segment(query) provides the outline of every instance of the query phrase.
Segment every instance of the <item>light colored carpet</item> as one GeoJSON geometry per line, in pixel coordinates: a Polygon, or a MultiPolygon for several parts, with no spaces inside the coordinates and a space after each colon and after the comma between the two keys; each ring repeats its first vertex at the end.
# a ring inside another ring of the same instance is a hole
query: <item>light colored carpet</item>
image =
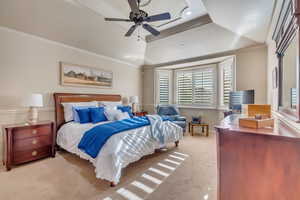
{"type": "Polygon", "coordinates": [[[130,183],[140,178],[142,174],[159,162],[162,161],[175,151],[187,154],[189,155],[176,170],[159,185],[153,193],[147,195],[146,199],[153,200],[181,200],[185,199],[194,200],[216,200],[216,194],[217,173],[216,164],[216,146],[215,137],[213,134],[209,137],[199,136],[185,136],[177,149],[172,145],[168,146],[169,150],[160,152],[146,157],[139,161],[129,166],[124,170],[121,182],[118,186],[113,188],[109,187],[109,183],[95,178],[94,167],[87,161],[81,159],[75,155],[65,152],[58,152],[56,158],[49,158],[16,167],[7,173],[2,167],[0,170],[0,199],[11,200],[61,200],[99,200],[109,196],[122,200],[124,197],[115,195],[117,190],[121,188],[131,188],[130,183]]]}

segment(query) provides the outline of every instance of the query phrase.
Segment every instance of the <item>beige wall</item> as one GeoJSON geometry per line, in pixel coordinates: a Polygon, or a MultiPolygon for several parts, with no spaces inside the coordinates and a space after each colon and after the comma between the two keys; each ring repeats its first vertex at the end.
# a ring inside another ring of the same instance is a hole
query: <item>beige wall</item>
{"type": "Polygon", "coordinates": [[[246,48],[236,52],[236,90],[242,90],[255,89],[255,104],[263,104],[267,103],[267,46],[259,46],[257,47],[246,48]]]}
{"type": "MultiPolygon", "coordinates": [[[[41,119],[54,119],[54,104],[52,96],[53,92],[97,93],[120,94],[123,96],[141,95],[141,71],[138,67],[129,66],[121,62],[112,59],[87,52],[33,36],[8,29],[0,27],[0,111],[0,124],[7,124],[25,121],[27,109],[21,107],[21,99],[25,94],[36,93],[40,93],[44,94],[44,102],[45,106],[40,113],[41,119]],[[113,89],[88,88],[82,87],[64,87],[59,84],[59,61],[63,61],[77,64],[81,64],[96,67],[107,70],[112,70],[114,76],[113,89]]],[[[0,137],[0,151],[2,151],[2,137],[0,137]]],[[[2,152],[0,152],[0,160],[2,156],[2,152]]]]}
{"type": "MultiPolygon", "coordinates": [[[[263,104],[267,103],[267,47],[264,45],[260,45],[258,46],[241,49],[239,50],[221,54],[218,55],[219,57],[232,55],[236,55],[236,90],[242,90],[255,89],[256,94],[255,97],[255,102],[259,104],[263,104]]],[[[143,92],[144,96],[143,101],[143,108],[147,111],[154,112],[154,106],[155,102],[153,97],[155,92],[154,83],[155,80],[154,75],[154,68],[150,66],[145,66],[143,76],[143,92]]],[[[183,108],[179,110],[181,110],[182,114],[190,120],[192,116],[201,115],[206,122],[213,126],[218,123],[223,116],[223,112],[219,110],[207,109],[195,109],[183,108]]]]}

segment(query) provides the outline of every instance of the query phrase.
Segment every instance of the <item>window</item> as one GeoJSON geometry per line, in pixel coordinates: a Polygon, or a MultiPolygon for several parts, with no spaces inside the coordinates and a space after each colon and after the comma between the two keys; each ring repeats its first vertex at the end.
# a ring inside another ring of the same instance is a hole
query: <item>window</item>
{"type": "Polygon", "coordinates": [[[172,72],[170,71],[157,71],[157,97],[156,102],[159,104],[169,104],[171,100],[171,88],[170,90],[171,84],[171,76],[172,72]]]}
{"type": "Polygon", "coordinates": [[[232,58],[222,62],[219,64],[220,80],[220,106],[225,107],[229,105],[230,97],[230,92],[233,91],[234,91],[234,59],[232,58]]]}
{"type": "Polygon", "coordinates": [[[227,109],[229,105],[231,91],[235,91],[235,56],[230,56],[232,57],[220,58],[219,63],[207,64],[204,66],[188,67],[189,63],[185,64],[184,67],[180,66],[176,69],[160,69],[155,71],[155,100],[156,104],[167,104],[174,103],[181,107],[187,107],[207,109],[227,109]]]}
{"type": "Polygon", "coordinates": [[[215,99],[216,95],[215,85],[216,81],[215,76],[216,72],[215,67],[209,67],[205,68],[199,68],[191,70],[182,70],[176,72],[176,87],[177,85],[176,96],[177,104],[184,106],[210,107],[215,107],[216,103],[215,99]]]}

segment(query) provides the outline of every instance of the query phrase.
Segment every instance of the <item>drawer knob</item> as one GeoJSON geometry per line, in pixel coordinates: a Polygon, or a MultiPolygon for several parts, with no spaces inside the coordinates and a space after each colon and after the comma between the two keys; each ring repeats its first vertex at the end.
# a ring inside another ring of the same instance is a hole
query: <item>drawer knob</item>
{"type": "Polygon", "coordinates": [[[36,156],[37,155],[37,151],[33,151],[32,154],[32,156],[36,156]]]}
{"type": "Polygon", "coordinates": [[[33,129],[35,130],[32,130],[32,134],[35,135],[37,134],[37,130],[33,129]]]}
{"type": "Polygon", "coordinates": [[[32,144],[35,144],[33,145],[37,144],[37,140],[35,138],[33,141],[32,139],[32,144]]]}

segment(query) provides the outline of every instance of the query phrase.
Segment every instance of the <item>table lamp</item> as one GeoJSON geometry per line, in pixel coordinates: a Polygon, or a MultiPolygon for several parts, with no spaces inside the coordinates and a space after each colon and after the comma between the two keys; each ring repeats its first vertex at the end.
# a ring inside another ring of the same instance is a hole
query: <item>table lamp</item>
{"type": "Polygon", "coordinates": [[[139,102],[139,97],[137,96],[131,96],[129,101],[130,101],[131,104],[132,102],[132,111],[134,112],[138,112],[137,105],[139,102]]]}
{"type": "Polygon", "coordinates": [[[24,100],[23,104],[25,107],[29,107],[29,110],[27,122],[31,124],[37,123],[38,119],[38,109],[39,107],[43,107],[43,98],[42,94],[30,94],[32,95],[28,95],[24,100]]]}

